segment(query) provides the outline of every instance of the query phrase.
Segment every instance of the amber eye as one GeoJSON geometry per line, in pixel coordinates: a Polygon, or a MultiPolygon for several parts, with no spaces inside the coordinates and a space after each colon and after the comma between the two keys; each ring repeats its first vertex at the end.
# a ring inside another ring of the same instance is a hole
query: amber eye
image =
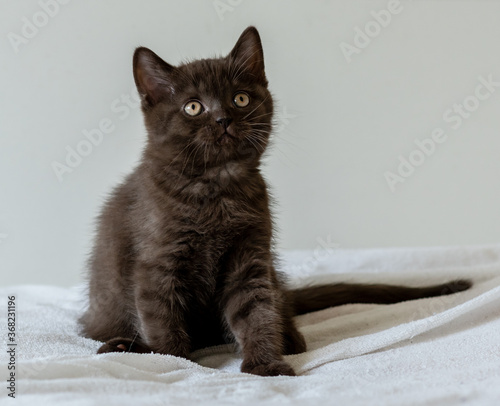
{"type": "Polygon", "coordinates": [[[236,94],[235,95],[233,101],[236,106],[239,107],[245,107],[249,104],[250,100],[249,96],[246,93],[240,92],[236,94]]]}
{"type": "Polygon", "coordinates": [[[201,103],[195,100],[190,100],[192,101],[187,102],[184,107],[184,111],[189,115],[192,116],[196,116],[200,114],[203,110],[201,103]]]}

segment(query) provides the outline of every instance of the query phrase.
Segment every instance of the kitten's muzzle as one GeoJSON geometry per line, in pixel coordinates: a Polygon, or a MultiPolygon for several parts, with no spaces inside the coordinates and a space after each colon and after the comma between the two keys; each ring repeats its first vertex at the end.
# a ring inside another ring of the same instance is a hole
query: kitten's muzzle
{"type": "Polygon", "coordinates": [[[229,117],[221,117],[216,119],[216,122],[224,128],[224,130],[227,130],[228,126],[232,123],[233,119],[229,117]]]}
{"type": "Polygon", "coordinates": [[[223,128],[223,132],[221,134],[216,140],[216,144],[218,145],[222,145],[227,144],[230,140],[230,138],[235,138],[230,127],[231,122],[232,123],[233,119],[230,117],[221,117],[216,119],[216,122],[223,128]]]}
{"type": "Polygon", "coordinates": [[[225,131],[216,139],[215,143],[218,145],[224,145],[228,143],[229,143],[231,138],[235,138],[232,134],[226,131],[225,131]]]}

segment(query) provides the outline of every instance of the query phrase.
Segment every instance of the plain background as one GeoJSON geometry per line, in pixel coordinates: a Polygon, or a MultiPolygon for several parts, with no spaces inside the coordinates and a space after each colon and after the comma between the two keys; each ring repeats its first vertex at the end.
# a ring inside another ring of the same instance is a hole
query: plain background
{"type": "Polygon", "coordinates": [[[447,109],[473,95],[480,76],[500,80],[500,23],[500,3],[492,1],[402,1],[397,15],[348,63],[341,49],[341,43],[353,45],[356,31],[375,19],[372,13],[387,9],[388,1],[272,1],[266,0],[176,1],[72,0],[58,10],[16,53],[11,43],[12,34],[21,35],[25,20],[43,22],[38,1],[1,0],[0,20],[0,265],[2,284],[33,283],[72,285],[81,281],[92,239],[93,220],[107,193],[135,166],[146,137],[139,108],[127,108],[121,98],[134,92],[130,60],[135,46],[148,46],[173,65],[187,59],[227,54],[245,27],[257,25],[263,41],[268,79],[277,104],[277,133],[263,169],[276,199],[277,239],[279,249],[323,249],[328,245],[342,248],[481,244],[498,242],[500,197],[500,87],[455,130],[442,118],[447,109]],[[400,155],[406,158],[417,148],[413,140],[428,138],[436,126],[444,129],[448,138],[392,192],[383,176],[388,170],[397,174],[400,155]],[[103,118],[111,121],[114,129],[60,183],[51,165],[66,160],[67,147],[74,148],[84,139],[83,131],[97,128],[103,118]]]}

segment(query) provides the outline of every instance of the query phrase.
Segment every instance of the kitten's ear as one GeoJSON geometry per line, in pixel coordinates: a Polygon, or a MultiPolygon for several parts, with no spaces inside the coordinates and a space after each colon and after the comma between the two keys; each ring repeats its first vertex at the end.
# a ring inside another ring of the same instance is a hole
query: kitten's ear
{"type": "Polygon", "coordinates": [[[256,28],[252,26],[250,26],[242,33],[236,44],[228,56],[232,62],[243,69],[265,85],[267,85],[267,80],[265,76],[264,65],[264,59],[262,46],[259,34],[256,28]]]}
{"type": "Polygon", "coordinates": [[[174,86],[173,79],[176,68],[170,65],[149,49],[144,47],[140,47],[135,50],[133,61],[133,67],[134,79],[139,93],[143,102],[143,107],[150,107],[167,98],[174,93],[174,86]]]}

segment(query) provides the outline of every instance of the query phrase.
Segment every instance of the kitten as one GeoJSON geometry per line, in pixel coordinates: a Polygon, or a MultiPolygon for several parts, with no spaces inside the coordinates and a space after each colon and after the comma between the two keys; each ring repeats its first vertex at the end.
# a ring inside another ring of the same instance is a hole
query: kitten
{"type": "Polygon", "coordinates": [[[141,98],[148,139],[140,164],[112,194],[98,219],[98,231],[90,262],[89,307],[80,320],[84,336],[105,342],[98,353],[117,351],[154,352],[186,357],[195,349],[235,340],[243,353],[242,371],[263,376],[294,375],[294,371],[283,359],[283,355],[304,352],[307,345],[294,323],[294,315],[347,303],[388,303],[447,294],[467,289],[471,284],[466,280],[431,287],[413,288],[396,286],[339,284],[288,290],[274,266],[274,258],[271,247],[272,225],[267,188],[259,169],[261,157],[269,141],[272,126],[273,104],[264,69],[263,51],[257,29],[250,27],[245,30],[228,56],[223,58],[198,60],[173,67],[147,48],[137,48],[133,60],[134,77],[141,98]]]}

